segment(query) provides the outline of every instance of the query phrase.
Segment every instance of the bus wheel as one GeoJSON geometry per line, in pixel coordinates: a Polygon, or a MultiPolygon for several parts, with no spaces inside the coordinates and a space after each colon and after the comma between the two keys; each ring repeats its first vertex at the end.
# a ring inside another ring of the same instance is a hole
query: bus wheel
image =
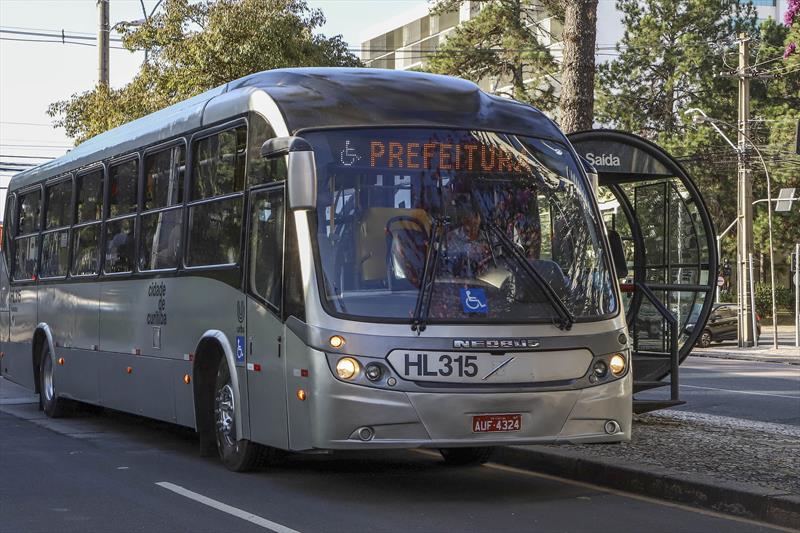
{"type": "Polygon", "coordinates": [[[697,345],[702,348],[706,348],[710,346],[712,341],[712,336],[710,330],[704,330],[701,335],[697,342],[697,345]]]}
{"type": "Polygon", "coordinates": [[[224,465],[229,469],[236,472],[245,472],[254,469],[263,459],[265,452],[264,447],[249,440],[236,440],[236,423],[235,396],[233,391],[230,373],[227,362],[223,357],[220,362],[216,379],[214,402],[214,414],[216,441],[219,455],[224,465]]]}
{"type": "Polygon", "coordinates": [[[443,448],[439,450],[446,464],[455,466],[478,465],[486,463],[490,458],[494,451],[494,447],[468,447],[464,448],[443,448]]]}
{"type": "Polygon", "coordinates": [[[51,357],[48,344],[45,341],[41,350],[39,379],[40,391],[40,405],[47,416],[53,418],[58,418],[64,416],[67,410],[67,400],[58,397],[55,384],[53,358],[51,357]]]}

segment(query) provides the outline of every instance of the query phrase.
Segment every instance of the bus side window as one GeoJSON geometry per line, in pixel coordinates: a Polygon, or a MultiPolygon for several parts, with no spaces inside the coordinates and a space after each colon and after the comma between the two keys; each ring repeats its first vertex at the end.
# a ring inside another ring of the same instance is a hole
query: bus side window
{"type": "Polygon", "coordinates": [[[196,141],[194,145],[193,156],[192,200],[196,200],[238,192],[244,190],[244,184],[246,153],[246,141],[247,131],[245,126],[235,128],[216,133],[196,141]]]}
{"type": "Polygon", "coordinates": [[[76,276],[89,275],[96,275],[99,271],[99,257],[100,223],[103,207],[103,168],[101,167],[76,177],[76,225],[73,230],[71,274],[76,276]]]}
{"type": "Polygon", "coordinates": [[[16,220],[15,259],[13,274],[13,280],[27,280],[34,279],[36,272],[36,263],[38,251],[38,233],[40,228],[41,210],[41,190],[38,189],[20,196],[19,207],[16,220]]]}
{"type": "Polygon", "coordinates": [[[140,218],[140,236],[138,256],[138,266],[141,271],[172,269],[177,268],[181,252],[183,184],[185,169],[185,146],[181,144],[145,155],[144,164],[144,174],[143,213],[140,218]]]}
{"type": "Polygon", "coordinates": [[[45,193],[45,225],[42,237],[42,249],[39,273],[42,278],[62,277],[67,275],[69,248],[69,226],[72,221],[72,179],[67,179],[46,186],[45,193]]]}
{"type": "Polygon", "coordinates": [[[192,153],[191,199],[188,216],[188,239],[186,243],[186,266],[235,265],[239,263],[241,244],[241,231],[244,212],[243,207],[244,200],[243,195],[245,172],[247,130],[245,126],[239,126],[201,138],[194,142],[192,153]],[[219,199],[210,198],[227,195],[219,199]]]}
{"type": "Polygon", "coordinates": [[[280,310],[281,305],[284,223],[285,218],[284,207],[284,189],[253,192],[251,198],[250,227],[249,285],[252,292],[271,304],[275,310],[280,310]]]}
{"type": "Polygon", "coordinates": [[[15,196],[8,193],[3,217],[2,238],[2,250],[8,271],[9,273],[11,270],[11,245],[14,227],[13,222],[15,220],[14,205],[15,196]]]}
{"type": "Polygon", "coordinates": [[[262,116],[256,113],[251,113],[249,120],[248,165],[248,183],[250,187],[275,181],[285,180],[287,175],[287,156],[267,160],[261,157],[260,153],[261,147],[265,141],[276,136],[274,130],[262,116]]]}

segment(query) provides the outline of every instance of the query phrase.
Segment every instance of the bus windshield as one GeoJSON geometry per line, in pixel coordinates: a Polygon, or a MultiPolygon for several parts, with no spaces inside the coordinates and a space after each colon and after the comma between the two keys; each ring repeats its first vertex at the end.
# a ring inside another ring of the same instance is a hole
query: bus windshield
{"type": "Polygon", "coordinates": [[[591,206],[594,198],[567,147],[557,141],[482,131],[395,128],[337,130],[304,134],[314,148],[318,175],[316,244],[318,273],[323,289],[323,304],[333,315],[372,321],[407,322],[419,315],[420,300],[426,300],[424,318],[429,322],[554,322],[562,311],[577,320],[597,319],[615,313],[617,306],[598,221],[591,206]]]}

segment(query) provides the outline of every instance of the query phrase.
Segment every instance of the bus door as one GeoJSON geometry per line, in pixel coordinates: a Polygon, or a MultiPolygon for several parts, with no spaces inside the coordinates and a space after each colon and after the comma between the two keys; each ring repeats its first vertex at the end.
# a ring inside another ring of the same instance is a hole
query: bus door
{"type": "Polygon", "coordinates": [[[687,357],[705,326],[713,303],[717,269],[715,234],[707,208],[693,181],[676,160],[657,146],[632,134],[607,130],[594,130],[569,136],[578,153],[595,166],[599,179],[598,201],[607,229],[618,233],[622,239],[629,273],[628,278],[620,281],[633,350],[634,390],[634,411],[643,412],[679,404],[677,365],[687,357]],[[650,391],[663,385],[671,385],[668,400],[659,391],[650,391]],[[668,375],[671,381],[663,382],[668,375]]]}
{"type": "Polygon", "coordinates": [[[281,338],[283,325],[281,321],[283,260],[286,208],[284,185],[280,184],[251,190],[249,194],[247,232],[246,304],[247,342],[246,350],[247,384],[251,439],[260,443],[286,448],[288,443],[285,367],[286,356],[282,353],[281,338]]]}

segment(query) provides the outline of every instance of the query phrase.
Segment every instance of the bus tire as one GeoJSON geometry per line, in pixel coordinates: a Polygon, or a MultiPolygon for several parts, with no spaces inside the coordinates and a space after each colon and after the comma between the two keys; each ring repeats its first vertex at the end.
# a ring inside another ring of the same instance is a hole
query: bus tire
{"type": "Polygon", "coordinates": [[[446,464],[456,466],[479,465],[486,463],[491,457],[495,449],[494,447],[467,447],[463,448],[443,448],[439,450],[446,464]]]}
{"type": "Polygon", "coordinates": [[[218,454],[222,462],[229,470],[237,472],[245,472],[253,470],[264,460],[266,452],[263,446],[245,439],[236,440],[236,423],[235,396],[233,390],[231,378],[226,359],[221,357],[217,373],[214,392],[214,424],[218,454]]]}
{"type": "Polygon", "coordinates": [[[53,358],[51,357],[48,343],[44,342],[41,349],[39,371],[40,406],[47,416],[51,418],[58,418],[62,417],[67,413],[68,407],[67,400],[59,397],[57,391],[55,383],[53,358]]]}

